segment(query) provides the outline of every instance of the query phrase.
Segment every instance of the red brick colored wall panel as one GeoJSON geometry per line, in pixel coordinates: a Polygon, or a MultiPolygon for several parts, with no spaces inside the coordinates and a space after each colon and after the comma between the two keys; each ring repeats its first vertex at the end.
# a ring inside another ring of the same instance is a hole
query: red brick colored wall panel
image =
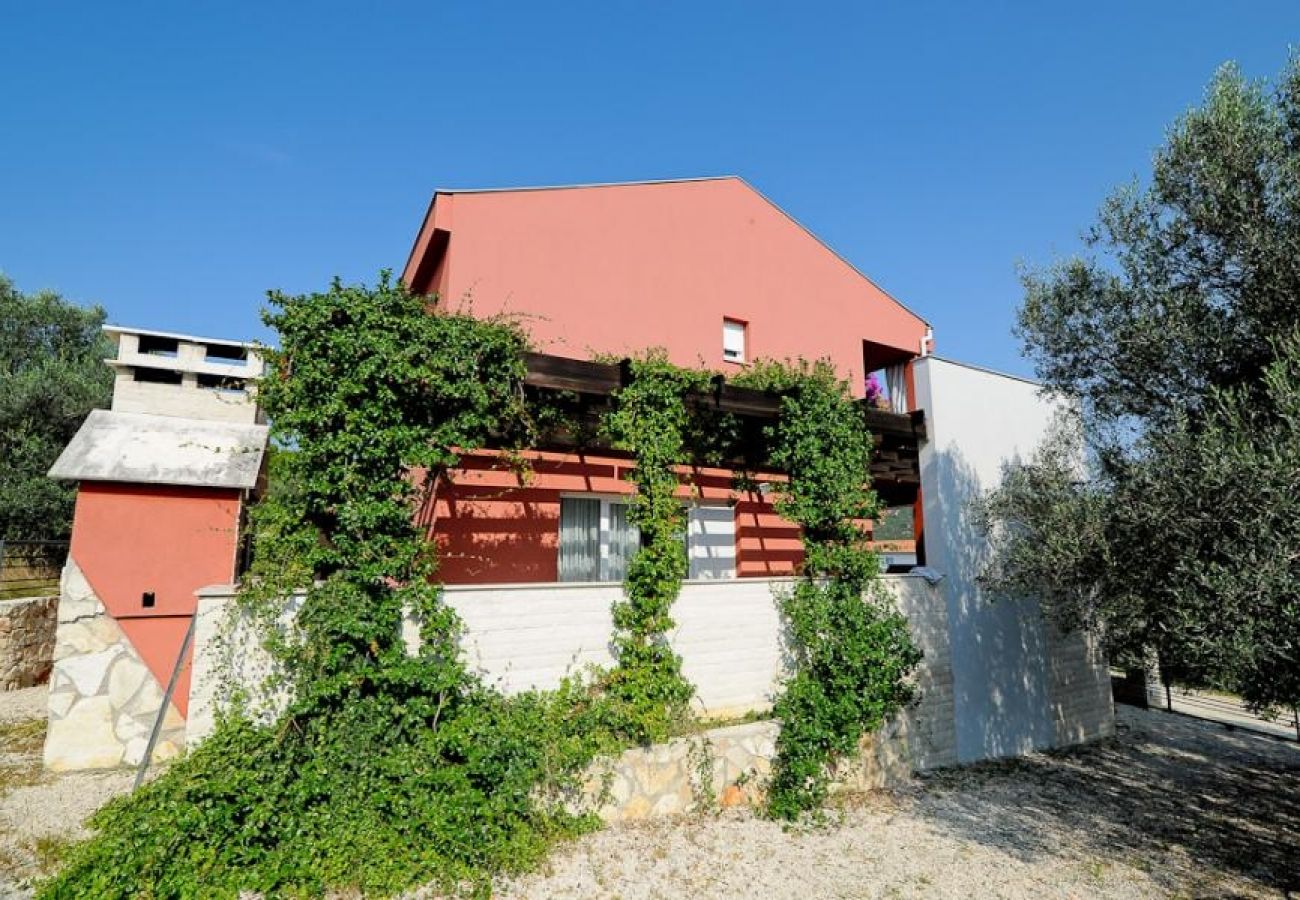
{"type": "MultiPolygon", "coordinates": [[[[90,482],[83,482],[78,492],[70,552],[109,614],[116,618],[159,683],[165,686],[196,602],[195,591],[202,586],[233,581],[237,548],[241,498],[238,490],[90,482]],[[151,609],[143,605],[142,594],[152,592],[156,601],[151,609]]],[[[188,680],[180,685],[174,702],[184,714],[188,692],[188,680]]]]}
{"type": "MultiPolygon", "coordinates": [[[[531,469],[525,484],[504,458],[494,453],[471,453],[436,489],[433,499],[421,515],[422,526],[439,546],[441,579],[447,584],[554,582],[558,577],[558,543],[560,500],[566,494],[630,495],[634,490],[625,478],[632,463],[628,459],[604,456],[528,453],[531,469]]],[[[721,469],[700,468],[682,472],[683,484],[679,492],[682,499],[736,502],[737,574],[741,577],[791,574],[803,556],[797,528],[778,517],[767,497],[757,493],[737,494],[733,489],[733,472],[721,469]]]]}

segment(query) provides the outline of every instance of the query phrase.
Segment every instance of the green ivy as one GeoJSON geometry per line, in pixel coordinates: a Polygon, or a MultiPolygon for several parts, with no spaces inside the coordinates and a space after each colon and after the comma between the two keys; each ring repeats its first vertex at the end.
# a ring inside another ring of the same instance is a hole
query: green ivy
{"type": "Polygon", "coordinates": [[[559,800],[594,754],[612,749],[606,709],[582,685],[506,698],[471,675],[460,662],[458,618],[443,601],[430,544],[413,524],[413,508],[434,476],[456,464],[460,453],[500,441],[519,425],[524,335],[509,322],[480,320],[428,305],[383,275],[375,289],[334,283],[327,292],[301,296],[273,295],[265,319],[281,336],[259,396],[273,424],[286,488],[271,492],[257,514],[256,575],[248,604],[278,603],[291,588],[307,590],[295,636],[273,646],[293,680],[290,707],[272,725],[258,725],[236,712],[220,721],[213,736],[134,795],[113,801],[92,818],[97,835],[74,850],[65,868],[39,890],[44,898],[231,897],[250,889],[272,897],[312,897],[349,888],[386,895],[430,880],[447,891],[487,893],[492,875],[537,864],[554,840],[591,824],[566,812],[559,800]],[[422,648],[408,656],[401,639],[401,622],[408,609],[421,619],[422,648]]]}
{"type": "Polygon", "coordinates": [[[642,544],[629,562],[624,587],[626,598],[613,607],[615,667],[605,680],[610,701],[624,713],[630,738],[645,742],[662,739],[685,719],[693,688],[681,674],[681,661],[668,644],[667,635],[673,626],[671,607],[688,572],[685,538],[686,513],[676,494],[680,484],[676,468],[692,461],[687,438],[694,420],[686,398],[707,385],[709,374],[673,366],[662,351],[656,351],[630,362],[630,381],[617,391],[614,405],[602,424],[615,449],[633,452],[636,462],[630,477],[637,490],[629,510],[629,520],[638,527],[642,544]]]}
{"type": "Polygon", "coordinates": [[[880,504],[868,482],[873,443],[846,384],[827,361],[794,363],[758,362],[736,382],[783,394],[778,422],[768,428],[771,464],[787,473],[789,481],[779,485],[775,507],[783,517],[799,525],[805,554],[801,579],[780,601],[793,638],[794,667],[773,709],[781,724],[767,808],[772,816],[792,821],[824,804],[829,778],[828,767],[835,759],[857,753],[862,736],[877,729],[911,700],[914,690],[907,678],[922,657],[912,642],[905,619],[893,608],[877,581],[879,566],[862,523],[879,515],[880,504]]]}

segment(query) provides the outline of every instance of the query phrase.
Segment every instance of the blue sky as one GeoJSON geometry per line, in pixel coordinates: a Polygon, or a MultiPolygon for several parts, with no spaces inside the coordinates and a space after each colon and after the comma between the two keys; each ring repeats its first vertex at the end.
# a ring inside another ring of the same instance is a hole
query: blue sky
{"type": "Polygon", "coordinates": [[[1043,3],[440,3],[6,3],[6,51],[0,58],[0,268],[26,290],[48,287],[106,307],[113,322],[224,337],[267,337],[256,317],[266,288],[312,291],[334,276],[370,280],[380,267],[401,267],[433,188],[598,182],[736,173],[742,175],[934,325],[942,354],[1028,375],[1010,330],[1020,296],[1016,262],[1040,264],[1078,248],[1078,237],[1111,187],[1144,173],[1168,123],[1197,100],[1217,65],[1231,58],[1255,78],[1276,74],[1300,36],[1300,2],[1125,2],[1043,3]]]}

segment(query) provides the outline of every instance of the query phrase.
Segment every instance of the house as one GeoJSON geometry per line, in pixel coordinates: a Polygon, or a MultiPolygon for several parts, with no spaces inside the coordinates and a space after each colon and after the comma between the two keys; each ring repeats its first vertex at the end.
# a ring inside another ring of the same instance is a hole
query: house
{"type": "MultiPolygon", "coordinates": [[[[1047,433],[1059,404],[1031,383],[936,357],[930,327],[745,182],[717,179],[498,191],[438,191],[418,233],[403,275],[411,289],[478,316],[516,315],[535,343],[525,361],[527,393],[565,392],[596,419],[629,375],[616,360],[660,346],[677,362],[724,375],[697,401],[738,416],[748,442],[779,414],[780,398],[726,382],[757,357],[828,357],[850,384],[877,450],[866,476],[891,510],[878,542],[903,565],[878,584],[905,617],[925,658],[916,674],[921,699],[893,724],[877,746],[902,768],[924,769],[1070,744],[1114,732],[1105,657],[1091,636],[1056,632],[1034,604],[994,604],[981,594],[977,574],[986,542],[968,517],[969,500],[995,484],[1006,461],[1030,454],[1047,433]],[[884,386],[884,406],[868,396],[868,376],[884,386]],[[909,573],[910,549],[929,569],[909,573]]],[[[157,759],[210,734],[216,713],[232,691],[248,698],[250,712],[273,714],[278,704],[265,647],[236,602],[241,516],[257,485],[266,434],[252,390],[262,365],[247,344],[117,328],[113,409],[92,414],[50,474],[80,482],[71,553],[62,587],[45,762],[54,768],[101,768],[141,761],[154,723],[161,723],[157,759]]],[[[444,597],[465,626],[461,642],[469,667],[504,692],[552,688],[587,665],[611,665],[612,608],[623,599],[622,579],[638,538],[627,514],[632,457],[558,433],[526,451],[534,474],[525,484],[498,451],[472,451],[436,485],[417,520],[439,546],[444,597]]],[[[692,703],[701,718],[724,719],[769,709],[791,663],[780,601],[803,554],[798,529],[776,515],[769,486],[781,473],[762,469],[742,490],[728,468],[682,467],[679,496],[688,513],[689,576],[673,604],[670,642],[695,693],[692,703]]],[[[418,625],[407,619],[407,641],[418,642],[418,625]]],[[[301,598],[284,598],[287,618],[301,598]]]]}
{"type": "MultiPolygon", "coordinates": [[[[916,508],[918,425],[911,374],[913,361],[931,352],[931,330],[926,323],[741,178],[718,178],[543,188],[436,192],[414,243],[402,277],[412,292],[438,295],[444,304],[481,316],[516,316],[542,355],[529,371],[532,384],[602,392],[600,370],[593,369],[586,383],[568,361],[626,357],[661,347],[675,363],[733,375],[757,358],[829,358],[860,398],[873,372],[887,388],[891,409],[875,416],[872,430],[891,444],[873,473],[880,494],[892,505],[916,508]]],[[[472,453],[439,489],[424,522],[440,545],[441,577],[448,583],[619,582],[636,539],[626,515],[628,458],[584,449],[580,452],[532,453],[535,478],[525,487],[494,453],[472,453]]],[[[797,531],[776,515],[767,493],[734,491],[732,471],[712,468],[685,476],[681,494],[689,509],[688,547],[691,579],[792,574],[802,554],[797,531]]],[[[906,540],[889,548],[909,560],[912,548],[906,540]]]]}

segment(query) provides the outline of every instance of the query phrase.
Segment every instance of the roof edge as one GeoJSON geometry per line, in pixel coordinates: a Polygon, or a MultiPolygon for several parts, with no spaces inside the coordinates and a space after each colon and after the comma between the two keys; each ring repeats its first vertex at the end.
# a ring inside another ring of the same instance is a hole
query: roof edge
{"type": "Polygon", "coordinates": [[[741,176],[732,176],[743,184],[821,245],[825,249],[847,266],[855,273],[897,306],[929,328],[933,324],[902,302],[832,246],[815,232],[756,187],[741,176]]]}
{"type": "Polygon", "coordinates": [[[572,190],[598,188],[643,186],[730,180],[744,181],[743,177],[733,174],[638,180],[545,185],[530,185],[511,187],[473,188],[437,188],[433,195],[444,194],[497,193],[572,190]]]}
{"type": "Polygon", "coordinates": [[[235,339],[207,337],[196,335],[152,329],[138,328],[113,324],[106,324],[100,327],[103,332],[118,334],[135,334],[156,337],[171,338],[196,343],[219,344],[244,347],[254,350],[259,344],[255,341],[243,341],[235,339]]]}

